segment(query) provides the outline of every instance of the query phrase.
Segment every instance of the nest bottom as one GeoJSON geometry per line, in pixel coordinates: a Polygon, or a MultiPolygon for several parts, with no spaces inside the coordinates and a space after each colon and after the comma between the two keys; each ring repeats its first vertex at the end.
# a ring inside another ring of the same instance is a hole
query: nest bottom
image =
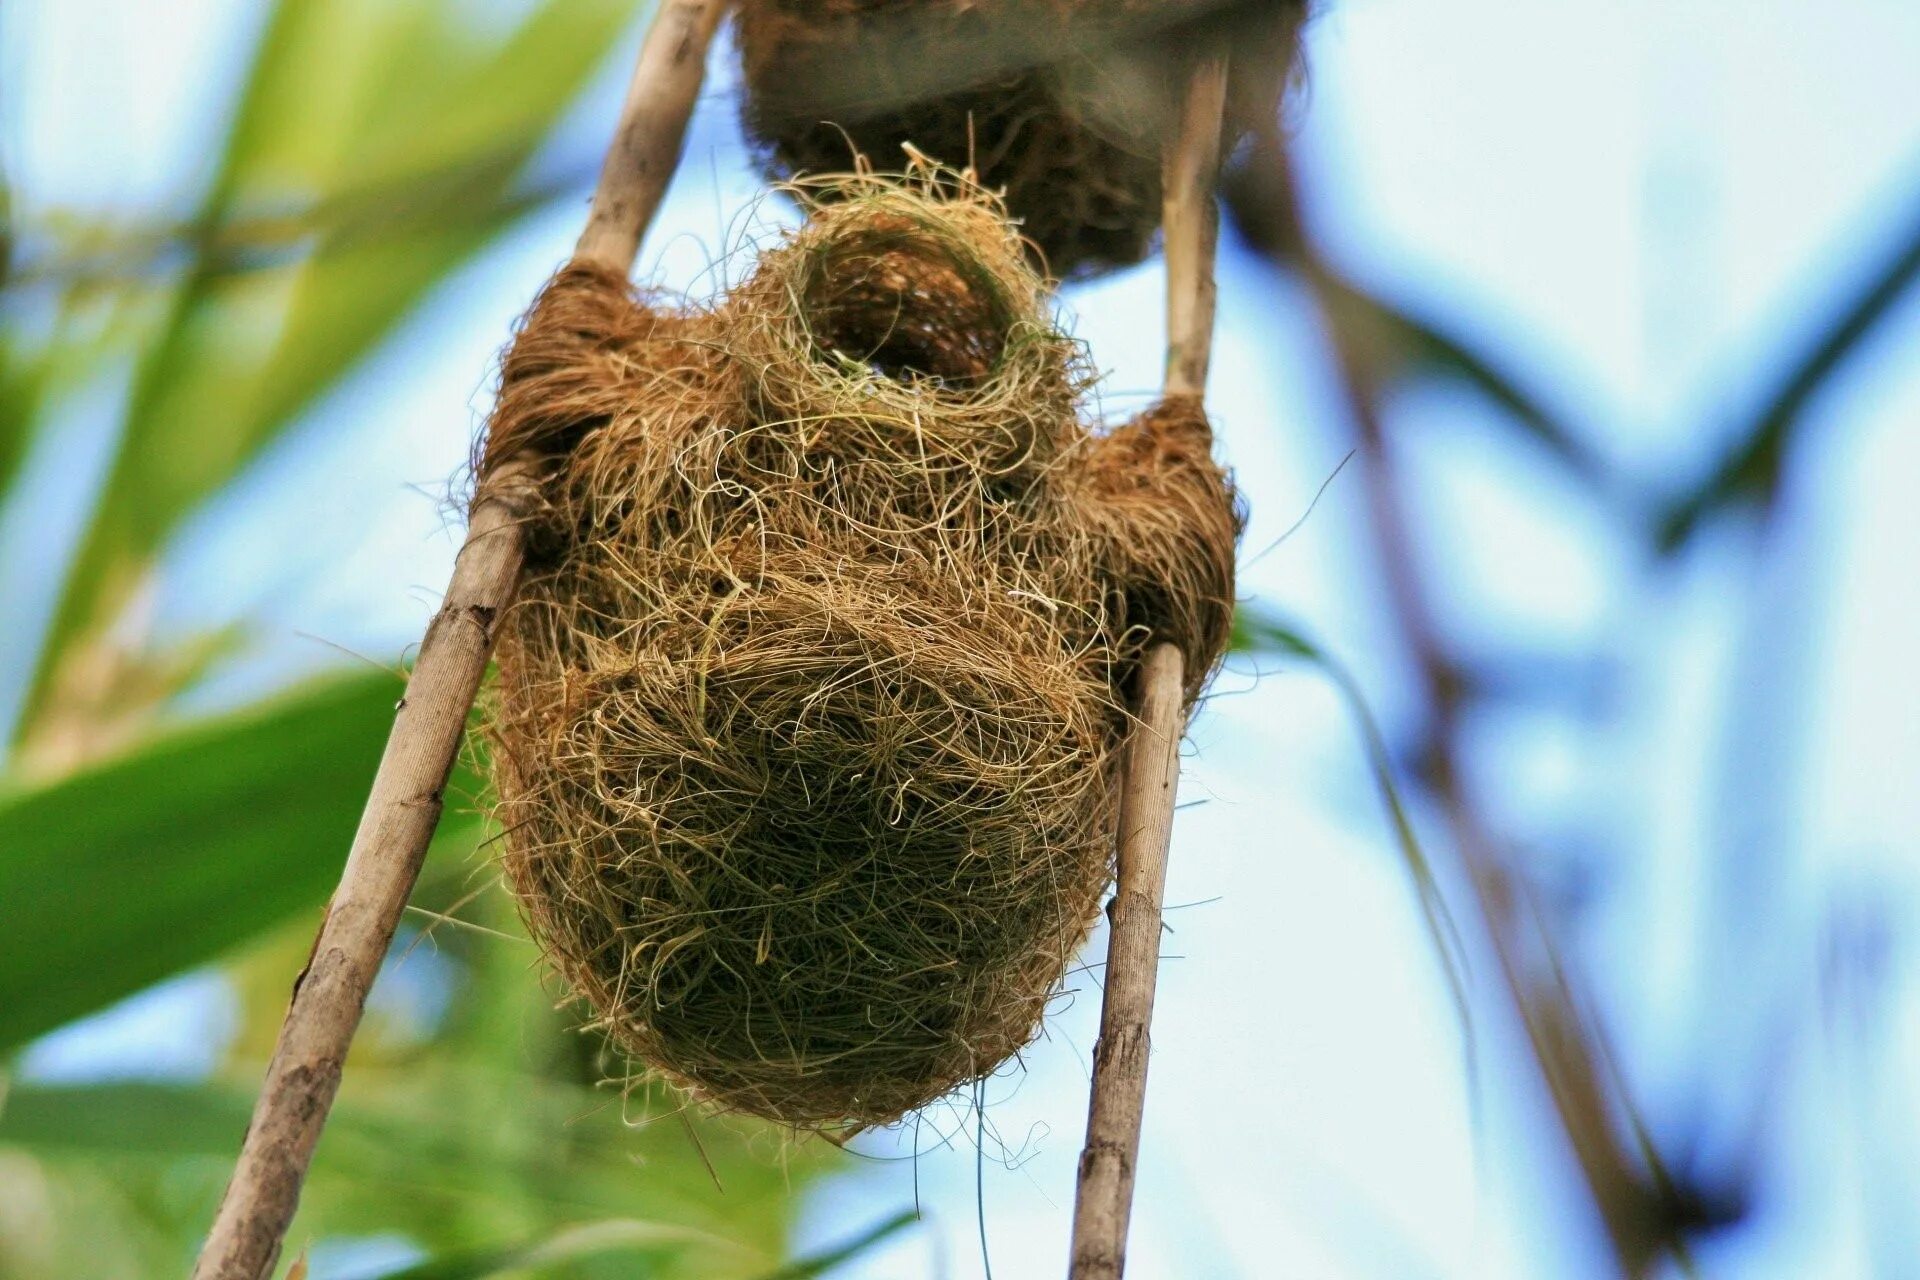
{"type": "Polygon", "coordinates": [[[896,599],[903,587],[935,600],[933,584],[783,581],[763,570],[759,584],[731,601],[704,669],[662,662],[576,684],[552,745],[576,793],[555,808],[574,828],[516,848],[506,867],[541,936],[565,939],[566,975],[625,1047],[707,1102],[796,1124],[887,1123],[995,1067],[1031,1038],[1048,994],[1083,939],[1109,873],[1109,790],[1101,762],[1110,729],[1101,704],[1066,667],[965,638],[1007,633],[1006,622],[975,618],[976,627],[904,626],[896,599]]]}

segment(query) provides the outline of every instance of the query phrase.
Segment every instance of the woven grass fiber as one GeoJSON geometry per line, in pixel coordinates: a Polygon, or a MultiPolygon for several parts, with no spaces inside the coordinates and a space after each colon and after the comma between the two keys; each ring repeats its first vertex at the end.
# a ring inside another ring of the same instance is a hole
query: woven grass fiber
{"type": "Polygon", "coordinates": [[[1051,321],[1042,285],[995,201],[941,178],[901,186],[869,176],[800,191],[812,219],[763,254],[747,279],[711,306],[634,293],[620,276],[570,266],[548,284],[510,350],[482,467],[529,452],[545,460],[524,588],[502,627],[490,723],[506,873],[531,928],[567,985],[633,1059],[711,1105],[814,1128],[887,1123],[994,1069],[1034,1036],[1109,882],[1125,684],[1147,634],[1183,645],[1196,697],[1228,638],[1237,508],[1196,403],[1165,404],[1105,436],[1079,418],[1089,379],[1080,351],[1051,321]]]}
{"type": "Polygon", "coordinates": [[[999,189],[1050,273],[1066,279],[1136,262],[1147,256],[1161,219],[1161,148],[1194,52],[1224,43],[1232,52],[1230,92],[1223,139],[1225,153],[1262,120],[1274,119],[1292,67],[1306,0],[741,0],[736,26],[745,86],[743,121],[771,178],[848,169],[861,158],[886,171],[902,167],[904,146],[953,167],[972,166],[982,184],[999,189]]]}

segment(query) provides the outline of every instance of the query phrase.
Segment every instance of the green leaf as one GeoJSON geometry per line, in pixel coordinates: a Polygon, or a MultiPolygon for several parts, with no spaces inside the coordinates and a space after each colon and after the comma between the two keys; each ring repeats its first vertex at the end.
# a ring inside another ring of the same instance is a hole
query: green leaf
{"type": "Polygon", "coordinates": [[[763,1280],[812,1280],[847,1262],[854,1260],[874,1247],[918,1222],[918,1213],[905,1209],[846,1243],[794,1261],[767,1276],[763,1280]]]}
{"type": "Polygon", "coordinates": [[[705,1240],[703,1234],[672,1225],[628,1219],[614,1219],[568,1227],[543,1240],[528,1244],[476,1250],[428,1260],[386,1275],[381,1280],[479,1280],[509,1272],[535,1270],[559,1263],[609,1255],[620,1255],[627,1274],[638,1280],[659,1275],[661,1266],[692,1240],[705,1240]]]}
{"type": "MultiPolygon", "coordinates": [[[[56,302],[48,333],[38,340],[28,338],[23,324],[0,309],[0,501],[4,500],[18,476],[47,407],[59,389],[63,374],[76,362],[75,356],[94,354],[88,345],[74,336],[76,306],[71,298],[63,296],[56,302]]],[[[0,307],[6,298],[0,294],[0,307]]]]}
{"type": "Polygon", "coordinates": [[[270,18],[214,181],[196,223],[198,248],[136,368],[123,435],[37,663],[18,735],[32,733],[64,655],[111,621],[179,523],[277,439],[315,398],[382,340],[431,288],[528,208],[515,191],[521,169],[632,14],[631,0],[549,0],[500,42],[481,41],[454,0],[281,0],[270,18]],[[215,249],[227,225],[272,200],[321,200],[373,184],[410,189],[419,202],[386,236],[347,226],[316,237],[307,257],[268,270],[238,271],[215,249]],[[424,173],[440,180],[407,188],[402,179],[424,173]]]}
{"type": "Polygon", "coordinates": [[[1592,489],[1604,489],[1612,482],[1608,465],[1583,439],[1581,434],[1551,410],[1492,354],[1476,347],[1469,339],[1432,318],[1422,317],[1377,297],[1370,299],[1405,336],[1415,368],[1435,375],[1452,378],[1472,388],[1505,413],[1505,420],[1518,427],[1535,443],[1560,462],[1570,474],[1592,489]]]}
{"type": "Polygon", "coordinates": [[[1710,517],[1723,511],[1769,503],[1777,490],[1784,464],[1806,419],[1806,409],[1920,276],[1920,202],[1915,203],[1890,255],[1866,275],[1855,292],[1800,354],[1775,363],[1786,372],[1752,421],[1734,434],[1735,444],[1704,479],[1669,503],[1654,528],[1654,545],[1663,554],[1672,554],[1683,548],[1710,517]]]}
{"type": "MultiPolygon", "coordinates": [[[[187,728],[118,759],[41,788],[0,794],[0,830],[7,834],[0,867],[0,1050],[8,1049],[185,968],[208,961],[270,926],[322,903],[338,876],[403,685],[394,676],[373,673],[325,682],[255,710],[187,728]]],[[[472,824],[454,823],[441,840],[474,840],[472,824]]],[[[475,794],[476,780],[461,776],[449,794],[475,794]]]]}
{"type": "MultiPolygon", "coordinates": [[[[633,1124],[611,1093],[538,1076],[454,1065],[444,1040],[424,1055],[387,1067],[363,1058],[347,1074],[305,1189],[290,1241],[387,1231],[405,1235],[430,1252],[407,1276],[482,1276],[505,1270],[544,1275],[654,1274],[718,1280],[789,1280],[821,1274],[900,1229],[912,1216],[903,1213],[847,1243],[775,1270],[798,1189],[823,1169],[827,1155],[817,1147],[768,1160],[769,1126],[691,1116],[686,1121],[701,1132],[698,1148],[679,1124],[633,1124]],[[615,1271],[573,1269],[586,1259],[614,1255],[615,1271]],[[475,1245],[504,1235],[513,1243],[475,1245]]],[[[248,1086],[116,1083],[84,1086],[17,1085],[0,1100],[0,1143],[38,1158],[50,1169],[112,1171],[129,1186],[172,1170],[179,1180],[208,1171],[222,1177],[246,1127],[252,1099],[248,1086]]],[[[212,1205],[186,1204],[158,1225],[193,1238],[212,1205]]],[[[675,1109],[681,1103],[641,1092],[637,1105],[675,1109]]],[[[514,1042],[493,1041],[490,1057],[514,1042]]]]}
{"type": "Polygon", "coordinates": [[[0,496],[4,496],[26,455],[46,378],[46,362],[18,349],[4,326],[0,323],[0,496]]]}
{"type": "Polygon", "coordinates": [[[229,1155],[244,1131],[250,1114],[249,1099],[239,1091],[213,1087],[138,1083],[120,1083],[94,1086],[51,1086],[15,1085],[0,1101],[0,1142],[18,1146],[91,1155],[126,1155],[164,1157],[229,1155]]]}
{"type": "Polygon", "coordinates": [[[1269,613],[1242,606],[1234,613],[1229,642],[1229,653],[1251,655],[1275,655],[1317,661],[1320,651],[1291,624],[1269,613]]]}
{"type": "Polygon", "coordinates": [[[1465,945],[1404,804],[1394,773],[1391,754],[1360,686],[1347,669],[1292,623],[1269,613],[1243,607],[1235,612],[1229,652],[1246,655],[1268,654],[1301,660],[1318,668],[1335,684],[1361,729],[1369,767],[1387,813],[1398,851],[1414,887],[1428,935],[1442,966],[1466,1037],[1470,1076],[1474,1057],[1472,1022],[1465,977],[1468,966],[1465,945]]]}
{"type": "Polygon", "coordinates": [[[1503,411],[1502,421],[1515,427],[1563,466],[1567,473],[1592,490],[1605,492],[1614,484],[1607,462],[1585,442],[1581,433],[1553,411],[1493,355],[1444,322],[1416,314],[1347,280],[1330,280],[1337,322],[1371,338],[1368,346],[1387,349],[1377,353],[1388,358],[1387,373],[1396,377],[1419,375],[1439,377],[1463,383],[1503,411]]]}
{"type": "MultiPolygon", "coordinates": [[[[614,1219],[568,1227],[543,1240],[528,1244],[480,1250],[428,1260],[384,1276],[381,1280],[480,1280],[510,1272],[532,1271],[537,1274],[553,1264],[606,1255],[621,1255],[627,1269],[622,1272],[638,1280],[658,1273],[654,1268],[690,1243],[714,1243],[707,1234],[673,1224],[625,1219],[614,1219]]],[[[846,1243],[794,1261],[766,1274],[762,1280],[813,1280],[858,1257],[918,1220],[912,1211],[903,1211],[846,1243]]]]}

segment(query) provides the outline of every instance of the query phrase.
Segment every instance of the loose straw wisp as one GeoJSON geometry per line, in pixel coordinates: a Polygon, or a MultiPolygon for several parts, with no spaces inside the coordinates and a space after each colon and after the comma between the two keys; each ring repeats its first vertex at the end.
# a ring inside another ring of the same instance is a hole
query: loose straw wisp
{"type": "MultiPolygon", "coordinates": [[[[513,597],[524,554],[520,524],[528,491],[527,464],[509,458],[484,477],[446,596],[421,645],[350,853],[280,1033],[235,1170],[193,1274],[196,1280],[259,1280],[271,1273],[339,1082],[348,1048],[441,813],[442,793],[493,645],[496,624],[513,597]]],[[[706,49],[724,7],[722,0],[665,0],[647,36],[575,260],[625,271],[666,188],[702,81],[706,49]]]]}

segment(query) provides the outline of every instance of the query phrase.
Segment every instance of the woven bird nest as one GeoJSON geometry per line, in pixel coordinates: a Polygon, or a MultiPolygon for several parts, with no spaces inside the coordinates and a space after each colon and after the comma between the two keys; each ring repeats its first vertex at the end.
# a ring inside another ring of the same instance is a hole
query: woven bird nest
{"type": "Polygon", "coordinates": [[[775,178],[848,169],[861,158],[885,170],[902,166],[904,146],[952,166],[972,166],[983,186],[1004,189],[1005,201],[1051,272],[1063,278],[1141,261],[1161,220],[1161,149],[1192,52],[1224,43],[1234,55],[1223,150],[1278,112],[1307,0],[740,0],[736,30],[745,81],[744,120],[767,171],[775,178]]]}
{"type": "Polygon", "coordinates": [[[525,585],[501,632],[490,722],[506,871],[534,935],[601,1025],[640,1062],[714,1105],[804,1126],[887,1123],[997,1066],[1030,1039],[1095,915],[1110,872],[1115,776],[1128,674],[1148,633],[1183,645],[1194,697],[1224,649],[1230,617],[1236,508],[1197,405],[1167,404],[1102,437],[1077,416],[1088,379],[1075,346],[1051,325],[1039,280],[997,205],[975,191],[956,198],[855,178],[785,238],[729,296],[706,308],[633,294],[624,278],[573,266],[548,284],[508,356],[484,463],[529,452],[544,459],[525,585]]]}

